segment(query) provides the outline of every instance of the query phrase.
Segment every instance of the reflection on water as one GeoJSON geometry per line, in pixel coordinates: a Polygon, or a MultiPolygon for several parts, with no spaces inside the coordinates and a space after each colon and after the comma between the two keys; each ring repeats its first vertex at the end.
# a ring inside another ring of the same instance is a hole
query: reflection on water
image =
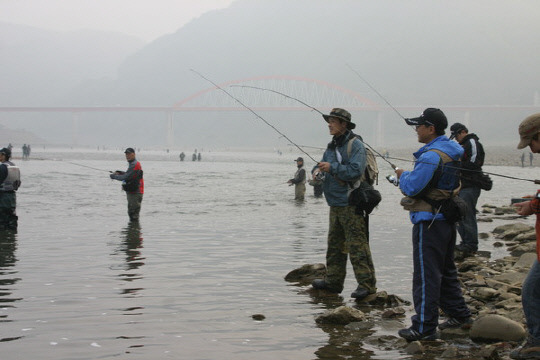
{"type": "MultiPolygon", "coordinates": [[[[273,154],[241,153],[234,159],[230,153],[209,154],[206,162],[181,162],[143,151],[139,156],[143,164],[147,185],[140,224],[126,224],[125,195],[105,173],[75,166],[63,161],[29,161],[22,164],[25,181],[18,193],[19,233],[0,240],[0,323],[2,360],[31,359],[123,359],[129,351],[130,360],[163,359],[222,360],[245,359],[271,360],[376,359],[408,359],[412,357],[371,339],[387,336],[396,337],[397,330],[408,325],[410,314],[394,321],[381,320],[380,309],[359,308],[375,320],[373,326],[363,328],[318,326],[314,319],[326,310],[343,305],[358,307],[349,295],[357,286],[349,265],[343,294],[329,298],[311,296],[308,284],[290,285],[283,279],[286,274],[304,264],[325,263],[329,210],[325,200],[308,193],[303,202],[294,202],[290,189],[281,181],[290,175],[290,161],[273,154]],[[264,314],[265,320],[253,321],[252,314],[264,314]],[[211,162],[212,157],[228,160],[211,162]]],[[[391,184],[380,181],[378,188],[384,198],[370,218],[370,244],[376,271],[378,289],[410,300],[412,277],[411,223],[399,203],[402,194],[391,184]]],[[[499,178],[491,192],[482,192],[479,203],[501,204],[508,198],[534,192],[533,186],[499,178]]],[[[125,167],[125,160],[117,155],[73,153],[71,160],[96,168],[113,169],[125,167]]],[[[525,178],[534,177],[535,169],[503,168],[485,169],[525,178]]],[[[479,231],[488,232],[501,223],[479,223],[479,231]]],[[[493,251],[492,239],[481,241],[480,250],[493,251]]],[[[65,159],[68,151],[57,156],[65,159]]]]}
{"type": "MultiPolygon", "coordinates": [[[[0,323],[11,322],[6,313],[12,308],[16,308],[15,303],[23,299],[14,297],[12,295],[13,290],[20,278],[17,277],[17,271],[15,267],[17,260],[15,254],[17,247],[17,237],[16,232],[5,230],[0,230],[0,305],[1,309],[0,316],[0,323]]],[[[20,337],[10,337],[0,338],[0,342],[10,341],[22,338],[20,337]]]]}
{"type": "MultiPolygon", "coordinates": [[[[120,294],[124,297],[129,299],[128,302],[136,301],[136,298],[141,297],[144,287],[137,287],[136,282],[145,278],[140,268],[144,265],[145,258],[142,254],[143,240],[140,223],[138,222],[129,222],[127,226],[121,231],[121,243],[114,251],[113,256],[122,258],[122,263],[118,266],[113,268],[119,272],[117,276],[123,281],[127,282],[127,287],[121,287],[120,294]]],[[[144,314],[144,306],[136,304],[121,309],[122,314],[128,316],[140,316],[144,314]]],[[[120,335],[115,338],[118,339],[130,340],[139,339],[145,339],[144,335],[137,336],[135,335],[120,335]]],[[[128,346],[128,349],[145,347],[141,344],[133,344],[128,346]]],[[[130,318],[129,323],[136,324],[137,322],[130,318]]],[[[131,352],[126,349],[126,353],[131,352]]]]}

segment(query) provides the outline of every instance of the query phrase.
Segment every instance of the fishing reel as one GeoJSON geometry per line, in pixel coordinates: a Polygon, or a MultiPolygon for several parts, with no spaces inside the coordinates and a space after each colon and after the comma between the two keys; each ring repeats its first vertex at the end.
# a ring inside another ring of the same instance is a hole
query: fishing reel
{"type": "Polygon", "coordinates": [[[326,174],[326,173],[320,171],[316,171],[318,172],[314,173],[314,179],[321,182],[324,181],[326,174]]]}
{"type": "Polygon", "coordinates": [[[397,176],[393,175],[388,175],[387,174],[386,179],[395,186],[398,186],[399,184],[399,178],[397,176]]]}

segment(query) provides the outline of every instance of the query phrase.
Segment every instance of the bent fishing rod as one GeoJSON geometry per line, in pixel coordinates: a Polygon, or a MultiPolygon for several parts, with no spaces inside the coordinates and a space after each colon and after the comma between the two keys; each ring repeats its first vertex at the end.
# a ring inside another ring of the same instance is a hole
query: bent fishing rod
{"type": "MultiPolygon", "coordinates": [[[[231,87],[236,87],[249,88],[258,90],[267,91],[284,96],[285,97],[296,101],[316,111],[322,115],[324,115],[321,111],[299,99],[275,90],[253,86],[241,85],[231,85],[231,87]]],[[[465,168],[448,165],[443,165],[447,167],[460,170],[467,170],[473,172],[484,173],[490,175],[516,180],[532,182],[536,184],[540,184],[540,180],[535,180],[522,178],[490,172],[478,170],[466,169],[465,168]]],[[[416,162],[418,161],[394,157],[384,156],[363,140],[362,143],[367,146],[379,157],[385,161],[395,170],[399,168],[387,159],[390,159],[408,162],[416,162]]],[[[375,92],[379,94],[384,101],[403,119],[405,119],[391,104],[387,102],[385,98],[364,79],[358,74],[375,92]]],[[[300,145],[303,147],[308,147],[316,149],[325,150],[322,148],[304,145],[300,145]]],[[[439,165],[434,163],[420,162],[429,165],[439,165]]],[[[294,144],[293,145],[298,147],[298,145],[294,144]]],[[[355,70],[351,68],[351,70],[355,70]]]]}
{"type": "Polygon", "coordinates": [[[249,111],[271,128],[288,141],[299,149],[303,153],[318,165],[319,161],[316,160],[309,154],[298,145],[295,143],[288,137],[274,126],[267,121],[261,116],[253,110],[253,109],[246,105],[237,98],[217,84],[203,75],[199,72],[193,69],[189,70],[193,72],[205,80],[213,85],[218,89],[222,91],[227,95],[236,101],[236,102],[249,111]]]}
{"type": "MultiPolygon", "coordinates": [[[[281,95],[285,97],[296,101],[316,111],[322,115],[326,115],[325,114],[316,108],[304,102],[303,101],[281,92],[270,89],[262,88],[253,86],[241,85],[231,85],[231,87],[235,87],[250,88],[259,90],[268,91],[281,95]]],[[[365,145],[385,161],[391,166],[394,171],[398,168],[388,160],[381,154],[371,146],[362,139],[361,142],[365,145]]]]}

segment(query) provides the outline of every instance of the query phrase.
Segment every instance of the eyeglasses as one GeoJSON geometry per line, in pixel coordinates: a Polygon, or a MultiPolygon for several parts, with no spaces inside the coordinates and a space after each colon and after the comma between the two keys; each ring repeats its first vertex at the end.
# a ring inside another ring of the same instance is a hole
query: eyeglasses
{"type": "Polygon", "coordinates": [[[425,123],[419,125],[415,125],[415,129],[417,129],[421,126],[425,126],[428,127],[433,126],[435,125],[431,123],[426,121],[425,123]]]}

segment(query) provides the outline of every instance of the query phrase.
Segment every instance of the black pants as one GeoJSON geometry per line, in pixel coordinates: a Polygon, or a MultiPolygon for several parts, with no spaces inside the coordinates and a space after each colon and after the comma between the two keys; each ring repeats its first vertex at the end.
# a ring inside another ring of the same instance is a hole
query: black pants
{"type": "Polygon", "coordinates": [[[438,325],[439,309],[440,307],[447,316],[459,318],[465,318],[471,315],[463,297],[461,287],[457,277],[457,271],[454,260],[454,251],[456,239],[456,227],[445,221],[433,221],[433,223],[427,221],[413,225],[413,260],[414,264],[413,283],[413,299],[416,314],[412,318],[413,328],[421,333],[429,333],[436,330],[438,325]]]}

